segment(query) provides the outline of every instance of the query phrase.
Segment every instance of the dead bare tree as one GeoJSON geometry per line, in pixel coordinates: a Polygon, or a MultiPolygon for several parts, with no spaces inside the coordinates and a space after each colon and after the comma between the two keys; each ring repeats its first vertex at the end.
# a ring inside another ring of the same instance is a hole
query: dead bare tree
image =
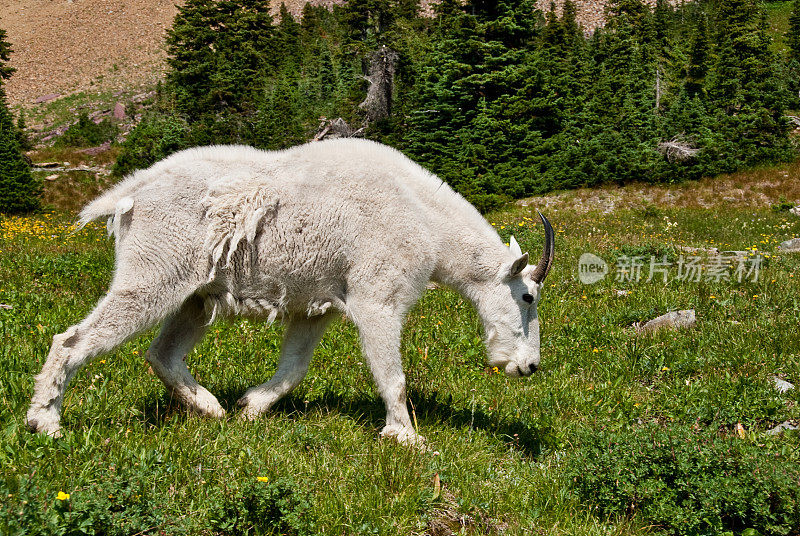
{"type": "Polygon", "coordinates": [[[384,45],[379,49],[369,53],[369,64],[368,75],[364,77],[370,84],[366,98],[358,107],[366,111],[368,123],[389,117],[392,107],[394,83],[394,78],[399,55],[393,50],[384,45]]]}
{"type": "Polygon", "coordinates": [[[356,129],[350,126],[344,119],[340,117],[332,120],[325,117],[320,117],[321,121],[317,133],[312,140],[319,141],[326,138],[339,138],[360,137],[363,135],[364,127],[356,129]]]}
{"type": "Polygon", "coordinates": [[[663,141],[658,144],[657,149],[661,154],[665,156],[670,163],[686,161],[696,156],[700,149],[694,147],[681,136],[677,136],[668,141],[663,141]]]}

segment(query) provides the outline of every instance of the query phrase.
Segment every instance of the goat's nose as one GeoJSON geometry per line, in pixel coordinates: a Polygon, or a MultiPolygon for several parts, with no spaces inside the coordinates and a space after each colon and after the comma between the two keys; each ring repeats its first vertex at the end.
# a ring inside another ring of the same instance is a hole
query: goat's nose
{"type": "Polygon", "coordinates": [[[531,374],[535,372],[538,368],[537,364],[533,363],[530,363],[529,365],[529,369],[531,374]]]}

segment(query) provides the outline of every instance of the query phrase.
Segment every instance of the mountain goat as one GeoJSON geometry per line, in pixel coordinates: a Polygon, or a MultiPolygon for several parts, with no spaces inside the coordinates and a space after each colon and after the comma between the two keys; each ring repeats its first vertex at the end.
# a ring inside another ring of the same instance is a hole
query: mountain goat
{"type": "Polygon", "coordinates": [[[163,320],[163,327],[146,354],[153,370],[175,397],[198,414],[221,418],[226,414],[216,398],[193,378],[183,360],[218,315],[241,315],[287,322],[276,374],[268,382],[248,390],[239,401],[245,418],[256,418],[298,385],[306,374],[313,351],[336,310],[346,314],[358,328],[365,357],[388,412],[382,434],[410,444],[423,440],[412,427],[406,405],[405,381],[399,348],[404,317],[432,280],[454,288],[474,304],[483,323],[490,363],[511,376],[528,376],[538,368],[540,357],[537,306],[554,254],[554,231],[544,216],[545,243],[540,262],[533,267],[512,236],[510,248],[478,212],[446,184],[392,148],[364,140],[344,139],[313,143],[274,153],[236,145],[188,149],[135,173],[82,209],[80,223],[105,217],[116,241],[116,268],[108,293],[82,322],[55,336],[47,360],[37,378],[27,421],[30,430],[59,436],[61,406],[67,383],[82,365],[163,320]]]}

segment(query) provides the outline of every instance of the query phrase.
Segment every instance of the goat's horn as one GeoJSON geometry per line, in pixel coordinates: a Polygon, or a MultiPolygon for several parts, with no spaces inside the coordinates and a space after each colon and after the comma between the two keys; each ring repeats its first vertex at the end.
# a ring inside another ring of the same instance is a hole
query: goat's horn
{"type": "Polygon", "coordinates": [[[537,283],[542,283],[549,272],[554,258],[554,232],[550,223],[544,215],[537,211],[543,223],[545,231],[545,242],[543,252],[540,260],[533,272],[532,277],[537,283]]]}

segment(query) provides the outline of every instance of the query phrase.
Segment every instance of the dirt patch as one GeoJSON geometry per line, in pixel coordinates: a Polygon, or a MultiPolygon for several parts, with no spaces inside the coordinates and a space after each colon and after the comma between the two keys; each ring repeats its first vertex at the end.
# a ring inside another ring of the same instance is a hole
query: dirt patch
{"type": "Polygon", "coordinates": [[[649,205],[664,207],[709,207],[764,208],[786,201],[800,206],[800,161],[772,168],[749,170],[721,176],[671,185],[652,185],[634,184],[623,186],[610,185],[549,194],[525,199],[515,202],[519,206],[553,210],[568,209],[584,212],[597,212],[608,213],[622,209],[640,209],[649,205]]]}
{"type": "Polygon", "coordinates": [[[164,68],[163,36],[177,12],[174,0],[0,0],[0,26],[6,30],[13,49],[10,64],[18,70],[5,85],[9,100],[13,104],[29,106],[39,97],[50,94],[67,94],[78,91],[122,90],[154,84],[162,75],[164,68]]]}

